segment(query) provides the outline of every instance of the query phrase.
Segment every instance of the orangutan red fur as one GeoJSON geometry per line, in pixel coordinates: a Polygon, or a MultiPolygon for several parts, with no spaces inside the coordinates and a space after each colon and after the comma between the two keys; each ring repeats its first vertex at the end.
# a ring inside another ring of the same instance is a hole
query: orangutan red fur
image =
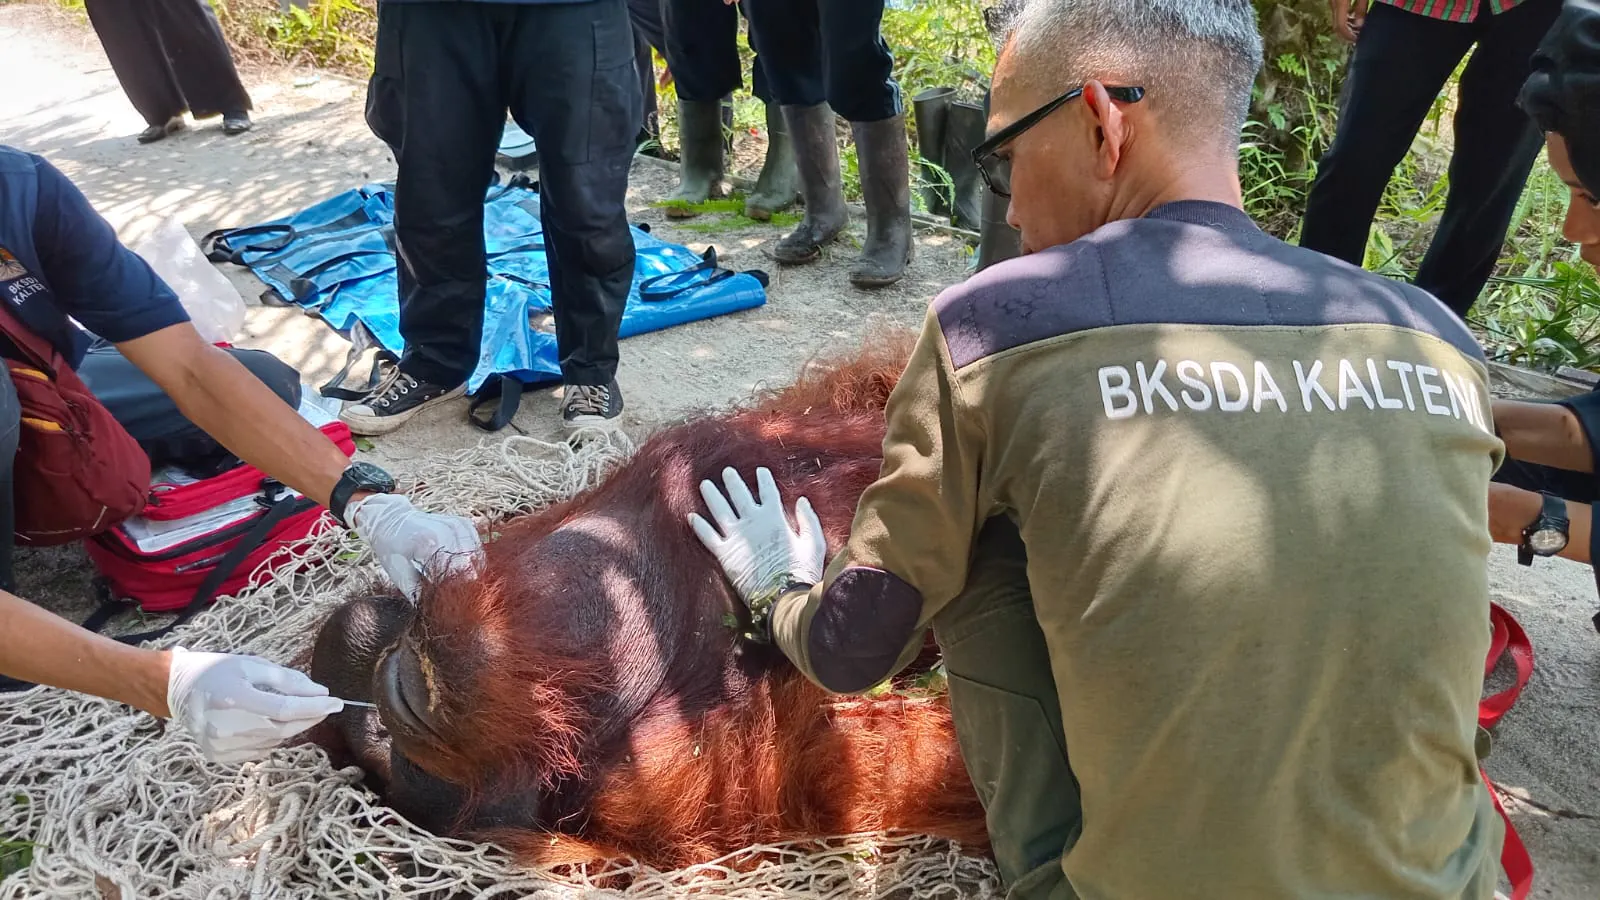
{"type": "Polygon", "coordinates": [[[449,580],[427,591],[416,613],[393,601],[366,601],[387,624],[359,625],[353,612],[320,636],[312,674],[354,699],[377,698],[383,727],[353,708],[317,738],[332,750],[349,750],[375,775],[396,807],[454,835],[496,840],[533,863],[560,864],[623,856],[665,868],[705,861],[750,845],[882,830],[928,833],[977,849],[986,846],[984,817],[958,752],[945,697],[836,697],[809,683],[772,647],[738,639],[745,609],[685,521],[702,503],[697,485],[732,465],[748,476],[758,466],[770,467],[787,501],[809,496],[834,553],[846,539],[857,499],[880,469],[884,404],[904,364],[910,342],[900,338],[840,364],[816,368],[793,385],[734,411],[661,430],[599,485],[564,503],[500,525],[478,580],[449,580]]]}

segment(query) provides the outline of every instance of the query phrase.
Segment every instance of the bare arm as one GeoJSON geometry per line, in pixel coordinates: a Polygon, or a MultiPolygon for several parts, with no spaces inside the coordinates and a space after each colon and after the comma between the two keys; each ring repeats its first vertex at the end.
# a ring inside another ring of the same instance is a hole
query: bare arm
{"type": "MultiPolygon", "coordinates": [[[[1496,542],[1514,545],[1520,545],[1522,531],[1537,518],[1542,508],[1543,498],[1539,494],[1500,483],[1490,483],[1489,512],[1491,537],[1496,542]]],[[[1587,504],[1567,502],[1567,514],[1569,519],[1568,544],[1559,555],[1570,560],[1592,565],[1590,550],[1592,508],[1587,504]]]]}
{"type": "Polygon", "coordinates": [[[127,646],[82,628],[8,592],[0,591],[0,673],[19,679],[119,701],[165,719],[169,714],[167,699],[170,653],[127,646]]]}
{"type": "Polygon", "coordinates": [[[1576,472],[1593,472],[1593,453],[1576,416],[1566,408],[1552,403],[1537,403],[1497,400],[1493,404],[1493,420],[1510,456],[1518,460],[1576,472]]]}
{"type": "Polygon", "coordinates": [[[189,323],[181,323],[117,345],[122,354],[164,390],[188,419],[241,459],[324,506],[349,461],[341,450],[230,355],[206,342],[189,323]]]}

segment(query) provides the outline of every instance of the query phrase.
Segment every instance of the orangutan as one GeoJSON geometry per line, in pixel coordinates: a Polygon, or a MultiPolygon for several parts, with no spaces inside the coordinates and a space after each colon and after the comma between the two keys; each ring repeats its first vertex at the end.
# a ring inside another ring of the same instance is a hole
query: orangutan
{"type": "MultiPolygon", "coordinates": [[[[741,639],[747,613],[685,520],[701,503],[698,484],[732,465],[742,471],[768,466],[787,496],[808,496],[835,553],[846,539],[858,497],[880,472],[884,405],[909,352],[909,342],[894,342],[814,374],[747,407],[663,429],[597,487],[559,505],[499,525],[480,578],[443,581],[426,591],[418,606],[380,595],[354,598],[340,607],[321,629],[313,651],[310,674],[342,698],[376,702],[378,711],[347,707],[314,736],[338,760],[358,763],[389,806],[437,834],[495,841],[532,863],[549,865],[628,857],[656,867],[678,868],[753,845],[879,830],[932,834],[980,851],[987,846],[983,812],[962,762],[944,695],[834,697],[802,677],[775,648],[741,639]]],[[[901,677],[927,671],[937,654],[929,652],[901,677]]]]}

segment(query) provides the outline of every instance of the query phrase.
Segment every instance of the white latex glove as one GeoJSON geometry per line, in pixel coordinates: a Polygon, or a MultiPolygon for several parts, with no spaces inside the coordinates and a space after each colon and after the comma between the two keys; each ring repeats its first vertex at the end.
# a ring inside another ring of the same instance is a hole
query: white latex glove
{"type": "Polygon", "coordinates": [[[347,506],[347,517],[357,534],[371,546],[379,563],[397,587],[413,602],[417,600],[425,570],[440,574],[453,571],[470,571],[482,558],[482,543],[476,528],[469,519],[423,512],[415,508],[406,496],[394,494],[369,494],[347,506]]]}
{"type": "Polygon", "coordinates": [[[763,467],[756,470],[760,502],[753,498],[745,482],[733,467],[723,470],[728,500],[711,480],[701,481],[700,489],[717,529],[695,512],[688,519],[699,539],[717,558],[734,587],[747,604],[756,599],[776,599],[770,595],[791,581],[814,585],[822,577],[826,547],[822,528],[806,497],[796,501],[794,512],[799,531],[791,528],[770,470],[763,467]]]}
{"type": "Polygon", "coordinates": [[[167,699],[173,720],[191,735],[207,759],[220,763],[238,763],[257,758],[278,744],[343,709],[343,701],[328,696],[328,690],[300,672],[279,666],[256,656],[194,652],[176,646],[171,653],[167,699]]]}

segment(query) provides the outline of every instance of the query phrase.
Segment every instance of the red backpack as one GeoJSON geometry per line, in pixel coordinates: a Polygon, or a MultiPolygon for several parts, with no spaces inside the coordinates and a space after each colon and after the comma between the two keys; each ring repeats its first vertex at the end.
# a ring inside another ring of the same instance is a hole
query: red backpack
{"type": "Polygon", "coordinates": [[[152,475],[147,454],[94,396],[54,345],[30,331],[6,302],[0,301],[0,333],[10,341],[5,361],[19,401],[21,417],[13,480],[15,539],[19,544],[43,546],[69,543],[98,534],[142,510],[152,475]]]}

